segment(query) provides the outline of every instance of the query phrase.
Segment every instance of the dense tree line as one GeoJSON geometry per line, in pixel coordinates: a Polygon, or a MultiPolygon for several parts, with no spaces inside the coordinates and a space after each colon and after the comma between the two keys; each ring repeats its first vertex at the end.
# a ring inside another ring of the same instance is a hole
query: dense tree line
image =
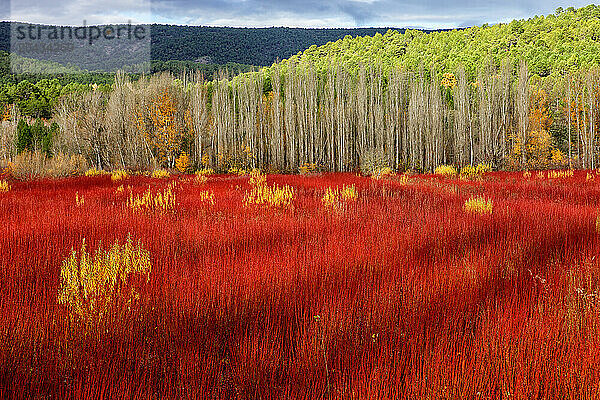
{"type": "MultiPolygon", "coordinates": [[[[77,71],[59,73],[15,74],[11,73],[10,58],[9,54],[0,51],[0,110],[10,105],[16,105],[21,115],[36,118],[51,118],[54,107],[60,97],[70,92],[90,90],[94,87],[98,87],[102,90],[110,90],[110,86],[114,83],[115,77],[114,73],[77,71]]],[[[207,80],[212,80],[220,71],[228,71],[232,74],[236,74],[256,70],[251,66],[232,63],[221,65],[205,64],[188,61],[152,61],[151,73],[169,72],[176,76],[188,73],[197,73],[201,75],[207,80]]],[[[38,70],[43,71],[47,63],[36,60],[27,60],[38,65],[38,70]]],[[[140,74],[128,74],[129,78],[133,80],[139,79],[140,74]]]]}
{"type": "MultiPolygon", "coordinates": [[[[61,98],[53,120],[58,124],[50,152],[56,154],[80,154],[98,168],[146,168],[156,165],[171,167],[183,152],[195,167],[209,166],[219,170],[257,167],[267,170],[294,172],[306,164],[315,164],[326,170],[343,171],[356,170],[366,161],[378,160],[379,165],[399,170],[430,171],[442,164],[466,165],[484,163],[499,169],[565,167],[596,168],[598,161],[598,142],[600,126],[600,72],[599,68],[584,69],[558,77],[532,75],[525,61],[514,65],[507,59],[497,68],[492,62],[478,70],[475,81],[469,81],[464,66],[443,74],[441,81],[434,72],[429,78],[422,67],[416,73],[400,68],[386,69],[381,65],[363,66],[355,73],[339,67],[329,69],[325,74],[310,64],[290,64],[234,77],[205,81],[199,78],[174,79],[168,74],[156,75],[132,81],[124,74],[119,75],[110,91],[97,90],[75,91],[61,98]]],[[[14,149],[4,149],[4,160],[9,158],[14,149]]]]}
{"type": "Polygon", "coordinates": [[[57,78],[53,79],[42,79],[34,83],[27,80],[22,80],[17,83],[6,83],[0,85],[0,105],[5,109],[15,104],[20,115],[33,118],[41,118],[48,119],[52,117],[53,110],[59,99],[69,93],[87,91],[96,88],[100,90],[110,90],[110,85],[92,85],[74,82],[63,84],[57,78]]]}
{"type": "Polygon", "coordinates": [[[258,68],[251,65],[228,62],[224,64],[210,64],[192,61],[168,60],[170,61],[152,60],[151,65],[151,73],[169,72],[174,75],[181,75],[187,73],[198,73],[204,76],[204,79],[211,80],[224,70],[232,74],[236,74],[248,72],[256,70],[258,68]]]}

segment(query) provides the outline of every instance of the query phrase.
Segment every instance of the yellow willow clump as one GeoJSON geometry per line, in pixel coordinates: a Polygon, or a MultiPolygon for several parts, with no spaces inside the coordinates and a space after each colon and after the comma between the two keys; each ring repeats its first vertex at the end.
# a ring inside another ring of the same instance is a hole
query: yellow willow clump
{"type": "Polygon", "coordinates": [[[208,180],[207,176],[210,175],[214,174],[213,170],[209,168],[205,168],[195,172],[195,182],[198,184],[202,184],[206,182],[208,180]]]}
{"type": "Polygon", "coordinates": [[[250,175],[249,184],[252,186],[265,186],[266,184],[266,175],[262,174],[259,169],[256,169],[252,171],[251,170],[250,175]]]}
{"type": "Polygon", "coordinates": [[[6,193],[10,191],[11,189],[11,187],[7,180],[0,180],[0,193],[6,193]]]}
{"type": "Polygon", "coordinates": [[[108,313],[109,307],[118,302],[123,306],[128,306],[139,297],[135,287],[128,286],[130,277],[134,275],[145,276],[148,283],[151,271],[150,254],[140,243],[134,245],[129,234],[127,240],[121,245],[118,240],[107,250],[99,248],[93,255],[87,252],[84,238],[79,252],[72,250],[70,256],[62,262],[60,276],[60,285],[58,293],[58,303],[67,306],[72,316],[78,317],[87,322],[99,321],[108,313]]]}
{"type": "Polygon", "coordinates": [[[547,178],[550,179],[556,179],[573,177],[574,175],[574,171],[569,169],[570,170],[551,170],[547,172],[547,178]]]}
{"type": "Polygon", "coordinates": [[[344,201],[356,201],[358,197],[358,194],[356,190],[354,185],[350,185],[352,186],[344,186],[342,190],[340,192],[341,199],[344,201]]]}
{"type": "Polygon", "coordinates": [[[106,172],[102,170],[96,169],[95,167],[89,169],[85,172],[85,176],[89,177],[102,175],[106,174],[106,172]]]}
{"type": "Polygon", "coordinates": [[[170,174],[167,170],[161,169],[157,169],[153,171],[151,175],[152,178],[159,178],[157,179],[167,178],[171,175],[170,174]]]}
{"type": "Polygon", "coordinates": [[[434,171],[435,175],[449,176],[453,176],[457,174],[456,170],[453,166],[449,165],[441,165],[437,167],[436,167],[434,171]]]}
{"type": "Polygon", "coordinates": [[[198,197],[200,201],[209,203],[212,205],[216,204],[215,203],[215,197],[213,192],[211,191],[205,190],[207,191],[201,191],[198,193],[198,197]]]}
{"type": "Polygon", "coordinates": [[[465,201],[464,206],[465,211],[474,213],[483,214],[491,214],[493,209],[493,201],[482,196],[478,196],[476,197],[472,197],[465,201]]]}
{"type": "Polygon", "coordinates": [[[339,193],[338,189],[333,189],[329,187],[330,188],[327,188],[323,197],[322,196],[322,201],[325,207],[329,208],[330,207],[334,207],[338,205],[339,203],[339,193]]]}
{"type": "Polygon", "coordinates": [[[480,163],[475,166],[471,165],[467,165],[460,169],[460,178],[465,179],[478,179],[482,177],[486,173],[491,171],[491,169],[487,164],[480,163]]]}
{"type": "Polygon", "coordinates": [[[372,179],[376,179],[376,180],[394,176],[395,175],[393,170],[389,167],[384,167],[376,170],[375,170],[371,176],[372,179]]]}
{"type": "Polygon", "coordinates": [[[202,184],[206,183],[208,179],[205,175],[195,174],[195,176],[194,180],[196,184],[202,184]]]}
{"type": "Polygon", "coordinates": [[[128,177],[128,173],[126,171],[117,169],[119,170],[116,170],[112,171],[111,176],[111,180],[114,182],[126,179],[128,177]]]}
{"type": "Polygon", "coordinates": [[[351,202],[357,200],[358,196],[357,192],[354,185],[349,186],[344,186],[341,190],[338,188],[334,189],[330,187],[326,189],[326,190],[322,198],[322,202],[326,208],[340,208],[343,203],[351,202]]]}
{"type": "Polygon", "coordinates": [[[303,175],[309,174],[313,173],[317,171],[317,165],[314,163],[305,163],[299,167],[299,173],[303,175]]]}
{"type": "MultiPolygon", "coordinates": [[[[228,174],[241,176],[248,175],[248,171],[242,168],[233,167],[228,170],[228,174]]],[[[252,173],[251,171],[250,174],[252,173]]]]}
{"type": "Polygon", "coordinates": [[[131,208],[134,212],[168,212],[174,210],[176,203],[176,198],[174,190],[176,183],[172,182],[161,192],[153,193],[150,188],[142,195],[135,196],[131,192],[127,204],[127,206],[131,208]]]}
{"type": "Polygon", "coordinates": [[[251,190],[245,193],[244,202],[247,205],[257,204],[255,205],[268,205],[276,207],[286,207],[291,205],[295,195],[294,188],[287,185],[280,187],[274,185],[271,187],[266,184],[266,176],[257,170],[253,170],[250,176],[249,183],[251,186],[251,190]]]}
{"type": "Polygon", "coordinates": [[[82,196],[80,197],[78,192],[76,192],[76,196],[75,201],[77,207],[83,206],[84,204],[84,197],[82,196]]]}
{"type": "Polygon", "coordinates": [[[204,168],[199,170],[194,174],[199,175],[212,175],[214,174],[214,170],[211,168],[204,168]]]}
{"type": "Polygon", "coordinates": [[[595,176],[592,174],[588,172],[586,175],[586,182],[590,181],[594,181],[595,180],[595,176]]]}
{"type": "Polygon", "coordinates": [[[410,177],[408,173],[403,173],[405,174],[401,174],[396,181],[402,185],[406,185],[410,183],[410,177]]]}

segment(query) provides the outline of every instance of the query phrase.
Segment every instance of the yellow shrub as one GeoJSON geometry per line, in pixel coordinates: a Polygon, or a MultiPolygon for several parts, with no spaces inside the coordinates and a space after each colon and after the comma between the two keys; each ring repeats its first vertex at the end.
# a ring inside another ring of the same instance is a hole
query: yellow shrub
{"type": "Polygon", "coordinates": [[[313,173],[317,171],[317,165],[314,163],[305,163],[299,167],[299,172],[304,175],[313,173]]]}
{"type": "Polygon", "coordinates": [[[11,189],[11,187],[7,180],[0,180],[0,193],[6,193],[10,191],[11,189]]]}
{"type": "Polygon", "coordinates": [[[161,169],[157,169],[152,172],[151,177],[160,179],[167,178],[171,175],[170,174],[167,170],[161,169]]]}
{"type": "Polygon", "coordinates": [[[556,179],[573,177],[574,175],[574,171],[570,169],[566,170],[551,170],[547,172],[547,175],[548,179],[556,179]]]}
{"type": "Polygon", "coordinates": [[[446,88],[452,89],[456,86],[457,82],[457,80],[453,73],[444,73],[443,76],[442,80],[440,81],[441,85],[445,87],[446,88]]]}
{"type": "Polygon", "coordinates": [[[437,167],[436,167],[434,171],[435,175],[449,176],[453,176],[457,174],[456,170],[453,166],[449,165],[441,165],[437,167]]]}
{"type": "Polygon", "coordinates": [[[408,173],[404,173],[398,177],[397,182],[401,184],[402,185],[406,185],[410,183],[410,177],[408,173]]]}
{"type": "Polygon", "coordinates": [[[215,172],[211,169],[209,168],[205,168],[195,172],[195,181],[197,184],[201,184],[205,183],[208,180],[207,175],[211,175],[215,172]]]}
{"type": "Polygon", "coordinates": [[[486,173],[491,171],[491,168],[485,164],[480,163],[475,166],[471,165],[467,165],[460,169],[460,177],[464,179],[478,179],[482,177],[486,173]]]}
{"type": "Polygon", "coordinates": [[[322,202],[326,208],[340,208],[343,204],[343,203],[355,201],[358,197],[358,194],[356,190],[354,184],[350,186],[344,186],[341,190],[338,188],[334,189],[330,187],[326,189],[326,190],[322,198],[322,202]]]}
{"type": "Polygon", "coordinates": [[[75,201],[77,207],[83,206],[84,204],[84,197],[82,196],[80,197],[78,192],[76,192],[76,196],[75,201]]]}
{"type": "Polygon", "coordinates": [[[43,177],[59,178],[83,174],[87,169],[87,163],[84,157],[80,155],[71,155],[57,154],[52,157],[46,157],[45,153],[37,152],[31,152],[25,151],[15,157],[14,162],[10,164],[10,171],[13,176],[19,179],[43,177]]]}
{"type": "Polygon", "coordinates": [[[177,169],[180,173],[186,173],[190,169],[191,163],[188,155],[185,151],[175,160],[175,165],[177,169]]]}
{"type": "Polygon", "coordinates": [[[478,196],[476,197],[472,197],[465,201],[464,206],[465,211],[470,212],[481,214],[491,214],[493,209],[493,201],[482,196],[478,196]]]}
{"type": "Polygon", "coordinates": [[[91,177],[93,176],[97,176],[106,174],[106,172],[102,170],[99,170],[94,167],[89,169],[85,172],[85,176],[91,177]]]}
{"type": "Polygon", "coordinates": [[[84,238],[80,252],[72,250],[71,255],[62,262],[60,276],[60,285],[58,293],[58,303],[67,306],[73,316],[78,317],[87,322],[98,321],[106,315],[110,306],[119,301],[128,306],[139,297],[135,287],[129,287],[130,291],[125,290],[130,276],[135,275],[147,276],[145,281],[149,280],[151,270],[150,255],[140,244],[134,245],[129,235],[123,246],[117,241],[107,250],[100,248],[93,255],[87,252],[84,238]]]}
{"type": "Polygon", "coordinates": [[[87,162],[83,156],[79,155],[71,155],[71,156],[59,154],[52,157],[47,161],[44,173],[45,176],[53,177],[56,178],[76,175],[80,175],[87,170],[87,162]]]}
{"type": "MultiPolygon", "coordinates": [[[[244,169],[235,167],[231,167],[233,168],[229,168],[228,173],[229,174],[241,176],[247,175],[248,173],[249,172],[244,169]]],[[[251,171],[250,174],[252,173],[251,171]]]]}
{"type": "Polygon", "coordinates": [[[250,191],[246,192],[244,199],[244,204],[249,205],[253,204],[260,205],[268,205],[276,207],[283,207],[290,206],[295,196],[295,192],[292,186],[285,185],[279,188],[276,184],[271,187],[266,184],[266,176],[262,174],[257,169],[251,172],[249,183],[252,187],[250,191]]]}
{"type": "Polygon", "coordinates": [[[553,148],[551,150],[551,161],[557,164],[561,164],[565,162],[565,156],[559,149],[553,148]]]}
{"type": "Polygon", "coordinates": [[[479,163],[476,167],[477,174],[482,175],[486,173],[491,172],[492,168],[488,165],[483,163],[479,163]]]}
{"type": "Polygon", "coordinates": [[[213,192],[212,191],[204,190],[206,191],[201,191],[198,193],[198,197],[200,201],[209,203],[212,205],[216,204],[215,203],[215,197],[213,192]]]}
{"type": "Polygon", "coordinates": [[[350,185],[352,186],[344,186],[340,193],[341,199],[344,201],[354,201],[358,198],[358,194],[356,190],[354,185],[350,185]]]}
{"type": "Polygon", "coordinates": [[[382,179],[382,178],[394,176],[394,171],[389,167],[381,167],[383,168],[376,169],[371,176],[373,180],[374,179],[382,179]]]}
{"type": "Polygon", "coordinates": [[[174,192],[175,182],[171,182],[164,191],[153,193],[150,188],[142,195],[135,196],[131,192],[127,204],[127,206],[131,208],[135,212],[168,212],[174,210],[176,203],[176,197],[174,192]]]}
{"type": "Polygon", "coordinates": [[[118,169],[111,172],[111,180],[114,182],[126,179],[127,177],[128,179],[128,174],[127,172],[123,170],[118,169]]]}
{"type": "Polygon", "coordinates": [[[214,170],[210,168],[204,168],[199,170],[194,174],[198,175],[202,175],[206,176],[208,175],[212,175],[214,174],[214,170]]]}
{"type": "Polygon", "coordinates": [[[338,189],[333,189],[329,187],[330,188],[327,188],[322,198],[322,201],[325,207],[333,207],[338,206],[339,202],[339,193],[338,189]]]}

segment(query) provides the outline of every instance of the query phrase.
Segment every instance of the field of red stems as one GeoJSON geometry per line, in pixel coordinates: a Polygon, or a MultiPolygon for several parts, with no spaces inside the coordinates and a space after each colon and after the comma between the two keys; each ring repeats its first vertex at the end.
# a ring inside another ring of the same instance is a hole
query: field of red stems
{"type": "Polygon", "coordinates": [[[0,195],[0,398],[95,399],[595,399],[600,396],[600,176],[593,171],[547,172],[489,173],[474,181],[433,175],[400,175],[376,179],[349,174],[275,175],[257,177],[224,175],[148,177],[135,175],[114,181],[110,175],[24,182],[11,180],[0,195]]]}

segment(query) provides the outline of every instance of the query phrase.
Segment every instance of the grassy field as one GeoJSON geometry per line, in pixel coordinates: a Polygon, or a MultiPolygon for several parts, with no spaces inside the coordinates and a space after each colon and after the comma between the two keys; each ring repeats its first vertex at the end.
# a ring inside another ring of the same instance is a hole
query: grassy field
{"type": "Polygon", "coordinates": [[[599,236],[600,176],[593,171],[488,173],[479,179],[467,180],[436,175],[399,175],[376,179],[348,174],[243,176],[215,175],[149,177],[108,175],[22,182],[8,180],[0,199],[0,397],[16,398],[207,399],[592,399],[600,396],[600,243],[599,236]]]}

